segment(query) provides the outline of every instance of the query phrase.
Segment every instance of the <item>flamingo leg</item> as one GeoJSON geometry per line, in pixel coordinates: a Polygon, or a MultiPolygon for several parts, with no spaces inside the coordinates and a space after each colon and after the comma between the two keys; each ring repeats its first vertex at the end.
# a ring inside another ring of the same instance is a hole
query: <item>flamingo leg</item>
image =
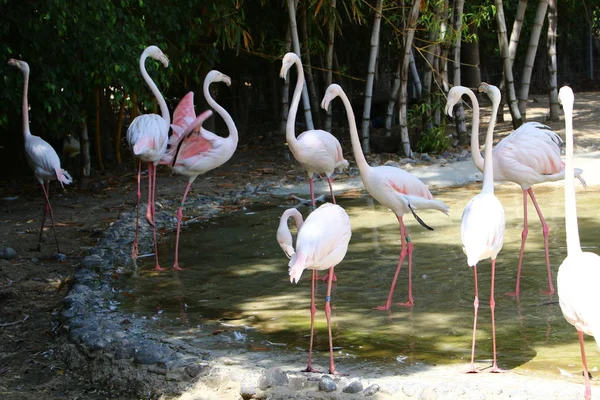
{"type": "Polygon", "coordinates": [[[474,366],[474,360],[476,339],[477,317],[478,313],[479,303],[478,293],[477,274],[477,265],[473,266],[474,276],[474,287],[475,291],[474,306],[474,317],[473,328],[472,343],[471,362],[470,369],[467,373],[475,373],[479,372],[474,366]]]}
{"type": "Polygon", "coordinates": [[[505,371],[499,368],[497,364],[496,349],[496,340],[495,317],[495,299],[494,295],[495,277],[495,264],[496,260],[492,258],[491,265],[492,263],[491,276],[491,286],[490,303],[492,323],[493,352],[493,364],[492,368],[490,372],[495,373],[500,373],[505,371]]]}
{"type": "Polygon", "coordinates": [[[317,270],[312,270],[311,289],[311,307],[310,311],[311,315],[311,329],[309,347],[309,356],[306,369],[302,370],[302,372],[319,372],[312,368],[312,353],[314,334],[314,321],[316,312],[315,299],[315,286],[316,274],[317,270]]]}
{"type": "Polygon", "coordinates": [[[408,256],[408,300],[403,303],[398,303],[399,306],[411,307],[414,306],[414,302],[412,294],[412,261],[413,245],[411,240],[403,223],[401,228],[403,233],[402,234],[406,241],[407,252],[408,256]]]}
{"type": "Polygon", "coordinates": [[[549,249],[549,228],[544,218],[541,210],[538,204],[532,189],[530,187],[527,191],[529,194],[539,217],[540,221],[542,225],[542,231],[544,239],[545,258],[546,260],[548,283],[548,291],[543,291],[544,294],[553,294],[555,291],[553,284],[552,278],[552,274],[550,266],[549,249]]]}
{"type": "Polygon", "coordinates": [[[44,195],[45,201],[43,217],[40,232],[39,240],[38,245],[38,249],[41,249],[41,241],[43,229],[45,223],[46,215],[49,214],[53,232],[54,233],[55,241],[57,249],[57,253],[61,253],[60,252],[55,226],[52,208],[49,199],[49,182],[45,182],[47,183],[41,185],[44,195]]]}
{"type": "Polygon", "coordinates": [[[184,192],[180,206],[177,211],[177,228],[176,239],[175,258],[173,268],[175,270],[184,270],[179,267],[178,258],[179,241],[180,235],[180,228],[183,216],[183,212],[182,209],[192,183],[191,179],[188,183],[184,192]]]}
{"type": "Polygon", "coordinates": [[[588,369],[586,357],[585,352],[585,346],[584,341],[583,332],[578,330],[578,332],[580,347],[582,362],[584,370],[584,379],[585,385],[584,398],[587,400],[591,400],[591,389],[588,369]]]}
{"type": "Polygon", "coordinates": [[[313,176],[314,174],[309,177],[309,189],[311,198],[312,210],[313,212],[316,208],[316,204],[314,192],[313,176]]]}
{"type": "Polygon", "coordinates": [[[41,186],[44,196],[44,204],[42,209],[43,213],[40,230],[38,239],[38,243],[37,247],[34,251],[41,251],[41,245],[43,237],[43,231],[47,214],[48,212],[48,203],[46,200],[46,192],[44,184],[42,182],[41,186]]]}
{"type": "Polygon", "coordinates": [[[148,198],[147,203],[146,218],[150,225],[154,226],[153,210],[152,193],[152,189],[153,185],[152,184],[153,166],[151,162],[149,162],[148,165],[148,198]]]}
{"type": "Polygon", "coordinates": [[[332,182],[330,177],[328,176],[327,175],[327,179],[329,186],[332,199],[332,203],[335,204],[336,204],[336,202],[332,186],[332,182]]]}
{"type": "Polygon", "coordinates": [[[154,241],[155,263],[156,263],[155,268],[156,271],[163,271],[164,269],[159,265],[159,261],[157,241],[157,232],[155,221],[154,201],[155,197],[156,172],[156,165],[149,163],[149,170],[152,169],[152,184],[148,190],[152,193],[151,197],[152,201],[151,207],[152,211],[151,214],[152,218],[153,234],[154,241]]]}
{"type": "Polygon", "coordinates": [[[136,195],[137,195],[136,218],[136,225],[133,245],[132,248],[132,259],[136,261],[138,254],[138,244],[139,222],[139,211],[141,195],[141,189],[140,191],[141,181],[141,159],[138,159],[138,165],[137,186],[137,190],[136,195]]]}
{"type": "Polygon", "coordinates": [[[505,295],[520,297],[520,282],[524,252],[525,244],[527,239],[528,233],[528,211],[527,190],[523,190],[523,215],[524,225],[523,230],[521,236],[521,245],[519,254],[519,258],[517,270],[516,287],[514,292],[509,292],[505,295]]]}
{"type": "Polygon", "coordinates": [[[405,257],[408,252],[404,234],[406,233],[403,222],[402,217],[398,216],[398,220],[400,225],[401,249],[399,260],[392,282],[386,303],[384,306],[378,306],[373,309],[380,310],[390,310],[391,306],[392,299],[395,288],[400,270],[405,257]]]}
{"type": "Polygon", "coordinates": [[[325,312],[328,328],[329,339],[330,359],[330,363],[329,374],[339,375],[335,368],[333,353],[332,326],[331,328],[331,305],[330,307],[331,299],[331,292],[334,273],[334,267],[331,267],[329,272],[330,273],[326,275],[329,277],[327,290],[327,294],[325,300],[325,312]]]}

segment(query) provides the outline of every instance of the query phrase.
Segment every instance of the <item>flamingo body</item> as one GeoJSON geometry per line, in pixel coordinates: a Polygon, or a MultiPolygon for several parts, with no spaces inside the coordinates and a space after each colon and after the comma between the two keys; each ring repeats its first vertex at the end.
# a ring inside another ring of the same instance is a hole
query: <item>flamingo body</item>
{"type": "Polygon", "coordinates": [[[136,117],[130,125],[128,129],[126,138],[133,151],[134,155],[144,162],[158,163],[166,150],[168,141],[169,123],[162,116],[155,114],[146,114],[136,117]]]}
{"type": "Polygon", "coordinates": [[[430,229],[416,214],[414,210],[434,209],[447,214],[449,210],[448,206],[441,201],[435,200],[426,185],[416,177],[408,172],[399,168],[388,166],[371,167],[367,162],[362,151],[352,107],[348,98],[340,86],[332,83],[327,89],[321,105],[323,109],[327,110],[331,101],[339,96],[345,107],[349,123],[352,146],[355,158],[360,171],[360,177],[367,191],[380,203],[391,210],[396,216],[400,226],[401,248],[400,256],[392,282],[386,304],[376,308],[380,310],[387,310],[391,309],[391,303],[398,275],[405,256],[408,255],[409,282],[408,293],[408,301],[399,305],[410,306],[414,305],[412,294],[412,252],[413,246],[403,222],[403,215],[410,211],[422,225],[430,229]]]}
{"type": "Polygon", "coordinates": [[[487,259],[495,259],[503,246],[503,242],[505,229],[505,218],[503,206],[497,197],[492,193],[480,193],[469,201],[464,210],[461,221],[461,240],[463,244],[463,250],[467,258],[467,264],[472,267],[476,265],[479,261],[487,259]]]}
{"type": "Polygon", "coordinates": [[[336,170],[340,172],[349,166],[348,161],[344,159],[342,149],[338,139],[330,133],[322,130],[313,130],[305,131],[296,138],[295,133],[295,121],[304,82],[304,75],[301,60],[295,53],[291,52],[284,56],[280,72],[280,76],[285,79],[290,68],[295,64],[298,70],[298,77],[289,112],[286,127],[286,140],[291,152],[309,176],[311,200],[314,209],[315,203],[313,185],[313,174],[325,175],[329,184],[333,203],[336,203],[331,182],[331,176],[336,170]]]}

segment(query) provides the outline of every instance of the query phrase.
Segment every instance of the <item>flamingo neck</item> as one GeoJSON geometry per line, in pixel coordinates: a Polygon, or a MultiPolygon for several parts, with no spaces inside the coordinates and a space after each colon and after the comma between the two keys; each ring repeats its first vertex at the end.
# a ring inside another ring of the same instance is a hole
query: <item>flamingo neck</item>
{"type": "Polygon", "coordinates": [[[563,103],[565,118],[566,143],[565,176],[565,221],[567,250],[567,254],[571,255],[582,252],[579,235],[577,217],[574,175],[573,146],[572,109],[572,105],[568,106],[563,103]]]}
{"type": "MultiPolygon", "coordinates": [[[[479,134],[479,104],[475,94],[469,90],[465,92],[472,102],[473,106],[471,144],[471,153],[473,161],[475,165],[480,171],[484,172],[484,160],[482,156],[480,151],[479,134]]],[[[486,152],[487,150],[487,138],[486,136],[486,152]]],[[[487,153],[486,156],[487,159],[487,153]]]]}
{"type": "Polygon", "coordinates": [[[209,90],[210,84],[214,82],[213,80],[205,80],[203,87],[203,93],[206,100],[210,107],[216,110],[217,113],[222,117],[225,122],[228,129],[229,134],[228,139],[233,143],[234,149],[237,145],[238,141],[238,131],[236,126],[232,118],[228,112],[220,105],[215,101],[211,95],[209,90]]]}
{"type": "MultiPolygon", "coordinates": [[[[492,101],[492,111],[487,131],[485,143],[485,155],[483,169],[483,181],[482,192],[494,194],[493,158],[493,134],[497,115],[499,107],[499,100],[495,95],[492,101]]],[[[477,124],[477,130],[472,133],[473,138],[478,136],[478,128],[479,122],[477,124]]],[[[475,120],[475,106],[474,104],[473,117],[475,120]]],[[[481,157],[478,147],[477,148],[477,153],[481,157]]],[[[477,114],[479,113],[479,108],[477,104],[477,114]]],[[[477,116],[477,121],[479,121],[478,114],[477,116]]],[[[472,125],[476,125],[474,121],[472,125]]],[[[473,146],[471,150],[473,151],[473,146]]]]}
{"type": "Polygon", "coordinates": [[[297,67],[298,71],[297,82],[294,91],[288,115],[286,126],[286,140],[292,151],[297,142],[295,134],[295,124],[297,113],[304,84],[304,76],[303,69],[300,58],[297,57],[294,62],[297,67]]]}
{"type": "Polygon", "coordinates": [[[339,91],[338,95],[342,101],[345,107],[347,115],[349,126],[352,146],[355,159],[360,171],[361,176],[366,174],[370,171],[371,167],[367,162],[363,153],[360,140],[358,135],[358,131],[357,127],[354,113],[350,102],[347,96],[344,91],[339,91]]]}
{"type": "Polygon", "coordinates": [[[139,62],[140,70],[145,81],[156,98],[158,102],[159,106],[161,110],[161,115],[163,119],[167,122],[167,125],[170,125],[170,114],[165,100],[157,86],[149,75],[145,67],[145,62],[148,56],[143,52],[139,62]]]}
{"type": "Polygon", "coordinates": [[[287,221],[288,221],[290,217],[292,217],[296,226],[297,229],[299,230],[303,224],[303,218],[301,214],[297,209],[293,208],[292,208],[285,211],[283,220],[285,221],[286,227],[287,225],[287,221]]]}
{"type": "Polygon", "coordinates": [[[29,71],[23,71],[24,78],[23,93],[22,109],[23,129],[23,133],[26,138],[31,135],[29,127],[29,119],[28,112],[29,114],[28,95],[29,71]]]}

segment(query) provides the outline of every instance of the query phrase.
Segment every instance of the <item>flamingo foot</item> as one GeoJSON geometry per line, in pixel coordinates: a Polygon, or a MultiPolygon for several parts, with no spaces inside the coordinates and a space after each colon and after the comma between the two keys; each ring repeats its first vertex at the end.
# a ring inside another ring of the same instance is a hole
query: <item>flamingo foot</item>
{"type": "Polygon", "coordinates": [[[146,214],[146,218],[149,224],[153,227],[155,227],[155,224],[152,215],[150,211],[149,210],[146,214]]]}
{"type": "Polygon", "coordinates": [[[316,370],[310,365],[308,365],[306,369],[302,370],[301,371],[301,372],[316,373],[320,373],[320,371],[316,370]]]}
{"type": "Polygon", "coordinates": [[[337,371],[334,369],[330,369],[328,372],[328,374],[340,376],[342,376],[347,375],[342,373],[341,373],[337,371]]]}
{"type": "Polygon", "coordinates": [[[472,365],[471,369],[466,372],[468,374],[475,374],[480,372],[481,371],[477,369],[473,366],[472,365]]]}
{"type": "Polygon", "coordinates": [[[408,300],[407,302],[401,303],[395,303],[399,306],[404,307],[413,307],[414,305],[414,301],[412,300],[408,300]]]}
{"type": "Polygon", "coordinates": [[[496,365],[494,365],[490,371],[490,373],[504,373],[508,371],[501,369],[496,365]]]}
{"type": "Polygon", "coordinates": [[[548,290],[544,290],[540,291],[541,294],[548,295],[553,295],[555,292],[554,288],[552,288],[548,290]]]}
{"type": "Polygon", "coordinates": [[[178,271],[183,271],[184,269],[180,267],[176,264],[174,264],[172,269],[178,271]]]}
{"type": "Polygon", "coordinates": [[[381,306],[373,307],[374,310],[384,311],[389,310],[391,309],[391,305],[385,305],[381,306]]]}
{"type": "Polygon", "coordinates": [[[505,294],[506,296],[515,297],[519,298],[520,297],[520,293],[518,292],[506,292],[505,294]]]}
{"type": "Polygon", "coordinates": [[[133,245],[132,252],[132,259],[136,260],[138,256],[138,248],[137,243],[133,245]]]}
{"type": "Polygon", "coordinates": [[[314,277],[312,279],[316,281],[321,279],[325,281],[328,276],[327,273],[324,278],[319,277],[318,271],[315,270],[314,277]]]}
{"type": "MultiPolygon", "coordinates": [[[[320,279],[325,282],[327,281],[329,277],[329,273],[326,274],[321,278],[320,279]]],[[[337,282],[337,278],[335,273],[333,273],[332,281],[335,282],[337,282]]]]}
{"type": "Polygon", "coordinates": [[[157,264],[154,270],[157,271],[164,271],[165,269],[161,267],[159,267],[161,266],[157,264]]]}

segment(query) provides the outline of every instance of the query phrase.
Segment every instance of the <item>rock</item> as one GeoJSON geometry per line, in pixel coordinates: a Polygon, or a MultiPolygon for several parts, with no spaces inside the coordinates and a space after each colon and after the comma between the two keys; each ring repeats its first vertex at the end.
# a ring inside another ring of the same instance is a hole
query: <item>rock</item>
{"type": "Polygon", "coordinates": [[[13,248],[9,247],[5,248],[0,252],[0,258],[8,260],[10,260],[16,256],[16,252],[13,248]]]}
{"type": "Polygon", "coordinates": [[[358,380],[353,380],[350,384],[346,386],[343,390],[344,393],[348,393],[352,394],[357,393],[363,391],[363,387],[362,383],[358,380]]]}
{"type": "Polygon", "coordinates": [[[380,391],[380,386],[377,384],[373,384],[364,389],[363,393],[365,397],[371,396],[380,391]]]}
{"type": "Polygon", "coordinates": [[[277,367],[273,367],[265,370],[261,375],[258,380],[258,389],[265,390],[271,387],[278,386],[285,386],[289,384],[289,379],[287,375],[281,368],[277,367]]]}
{"type": "Polygon", "coordinates": [[[321,391],[328,392],[332,392],[337,390],[337,386],[331,377],[327,375],[323,375],[320,381],[319,382],[319,390],[321,391]]]}
{"type": "Polygon", "coordinates": [[[421,160],[429,162],[432,161],[431,155],[430,157],[427,153],[423,153],[422,155],[421,153],[421,160]]]}
{"type": "Polygon", "coordinates": [[[82,265],[87,268],[88,268],[101,265],[105,262],[102,257],[96,254],[91,254],[93,255],[86,256],[83,260],[82,265]]]}

